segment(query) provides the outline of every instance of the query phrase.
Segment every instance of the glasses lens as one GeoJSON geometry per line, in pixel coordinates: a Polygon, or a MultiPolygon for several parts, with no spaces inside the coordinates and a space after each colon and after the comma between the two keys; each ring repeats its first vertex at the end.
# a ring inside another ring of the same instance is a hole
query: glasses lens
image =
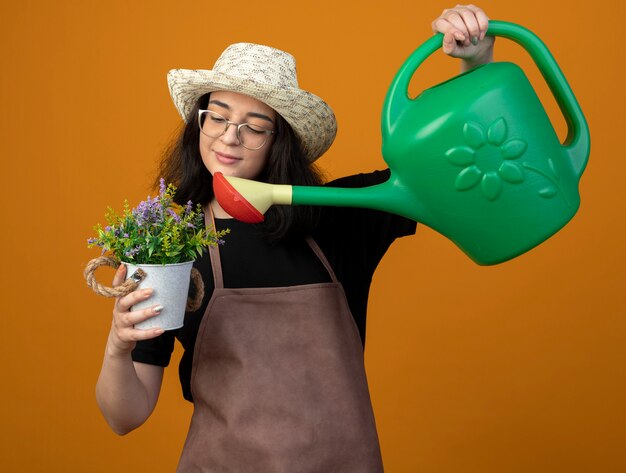
{"type": "Polygon", "coordinates": [[[202,110],[199,114],[199,125],[201,132],[210,137],[216,138],[222,135],[226,130],[228,123],[226,119],[220,115],[214,112],[206,110],[202,110]]]}
{"type": "Polygon", "coordinates": [[[240,127],[239,132],[240,139],[243,146],[249,149],[258,149],[262,147],[265,143],[269,137],[269,133],[267,133],[267,130],[261,127],[250,124],[245,124],[240,127]]]}

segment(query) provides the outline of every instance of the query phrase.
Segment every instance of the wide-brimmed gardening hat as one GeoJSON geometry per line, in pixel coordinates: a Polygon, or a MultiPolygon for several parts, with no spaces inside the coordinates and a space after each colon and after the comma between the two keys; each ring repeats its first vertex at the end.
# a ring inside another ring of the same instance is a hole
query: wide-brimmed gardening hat
{"type": "Polygon", "coordinates": [[[246,43],[236,43],[227,47],[215,63],[213,70],[199,70],[177,69],[169,71],[167,78],[171,96],[176,107],[185,122],[196,119],[190,115],[199,97],[209,92],[223,90],[241,93],[260,100],[274,109],[290,124],[302,144],[305,155],[312,162],[321,156],[330,146],[335,138],[337,125],[333,111],[322,99],[311,93],[299,88],[296,73],[295,59],[291,54],[268,46],[246,43]]]}

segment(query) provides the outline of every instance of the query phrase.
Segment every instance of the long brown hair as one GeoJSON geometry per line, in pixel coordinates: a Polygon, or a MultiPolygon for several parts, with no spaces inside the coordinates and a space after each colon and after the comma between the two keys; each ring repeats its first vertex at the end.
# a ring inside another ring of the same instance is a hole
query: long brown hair
{"type": "MultiPolygon", "coordinates": [[[[207,107],[210,94],[206,94],[198,99],[186,122],[176,136],[165,150],[159,166],[159,172],[155,182],[156,189],[161,177],[177,186],[175,201],[182,206],[189,201],[206,205],[213,197],[212,176],[204,165],[199,149],[199,128],[195,119],[199,110],[207,107]]],[[[275,141],[274,139],[267,164],[257,180],[274,184],[309,185],[322,185],[322,174],[313,164],[309,163],[302,150],[301,144],[288,122],[277,113],[275,141]]],[[[266,212],[263,227],[269,240],[276,241],[308,235],[317,221],[317,209],[309,206],[273,206],[266,212]]]]}

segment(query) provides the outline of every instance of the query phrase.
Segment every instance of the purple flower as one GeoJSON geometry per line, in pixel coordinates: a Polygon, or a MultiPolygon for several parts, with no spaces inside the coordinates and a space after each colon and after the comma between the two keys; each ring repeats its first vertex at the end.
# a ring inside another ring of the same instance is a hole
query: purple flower
{"type": "Polygon", "coordinates": [[[104,243],[100,241],[96,238],[90,238],[87,241],[89,246],[90,245],[94,245],[100,247],[104,247],[104,243]]]}
{"type": "Polygon", "coordinates": [[[170,216],[172,216],[177,223],[180,222],[180,218],[176,212],[173,209],[169,208],[168,207],[167,211],[170,216]]]}
{"type": "Polygon", "coordinates": [[[189,200],[186,205],[184,210],[185,214],[186,215],[190,214],[192,210],[193,204],[191,200],[189,200]]]}
{"type": "Polygon", "coordinates": [[[129,234],[128,233],[124,233],[123,236],[123,238],[129,238],[129,234]]]}
{"type": "Polygon", "coordinates": [[[105,228],[105,232],[110,232],[112,229],[112,227],[110,226],[106,226],[105,228]]]}
{"type": "Polygon", "coordinates": [[[139,245],[134,248],[130,249],[125,252],[125,256],[131,258],[133,257],[141,251],[141,246],[139,245]]]}
{"type": "Polygon", "coordinates": [[[166,190],[166,186],[165,183],[164,178],[160,178],[160,194],[162,195],[164,194],[166,190]]]}
{"type": "Polygon", "coordinates": [[[145,226],[157,222],[161,222],[163,218],[163,210],[157,198],[151,199],[149,195],[146,200],[141,202],[132,212],[132,215],[138,226],[145,226]]]}

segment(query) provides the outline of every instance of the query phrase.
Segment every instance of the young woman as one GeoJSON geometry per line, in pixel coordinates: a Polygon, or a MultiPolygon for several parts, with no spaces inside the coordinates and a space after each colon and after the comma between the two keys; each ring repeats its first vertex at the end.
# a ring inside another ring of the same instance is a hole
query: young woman
{"type": "MultiPolygon", "coordinates": [[[[185,349],[179,368],[184,397],[194,403],[194,413],[178,471],[381,472],[382,464],[363,363],[367,298],[373,272],[393,239],[414,233],[416,223],[398,216],[366,209],[342,208],[273,207],[262,224],[250,225],[233,220],[220,206],[212,194],[212,176],[215,172],[273,183],[318,185],[322,182],[312,163],[330,147],[337,129],[333,112],[323,100],[298,88],[292,56],[264,45],[235,44],[225,50],[211,71],[172,70],[168,76],[172,98],[186,125],[162,163],[161,176],[178,186],[177,201],[183,205],[189,200],[204,204],[207,224],[231,230],[225,245],[213,249],[195,263],[205,282],[205,298],[199,311],[186,314],[184,327],[176,331],[134,329],[134,324],[160,313],[162,306],[130,313],[130,307],[152,295],[148,288],[118,299],[114,305],[112,326],[97,387],[97,399],[104,416],[114,431],[122,435],[143,424],[157,404],[164,368],[168,364],[176,337],[185,349]]],[[[484,35],[489,22],[482,9],[469,5],[446,10],[432,23],[433,32],[444,32],[444,52],[462,59],[462,70],[492,60],[493,39],[484,35]]],[[[387,180],[389,170],[343,178],[330,184],[345,187],[369,186],[387,180]]],[[[122,264],[112,283],[121,284],[126,274],[122,264]]]]}

